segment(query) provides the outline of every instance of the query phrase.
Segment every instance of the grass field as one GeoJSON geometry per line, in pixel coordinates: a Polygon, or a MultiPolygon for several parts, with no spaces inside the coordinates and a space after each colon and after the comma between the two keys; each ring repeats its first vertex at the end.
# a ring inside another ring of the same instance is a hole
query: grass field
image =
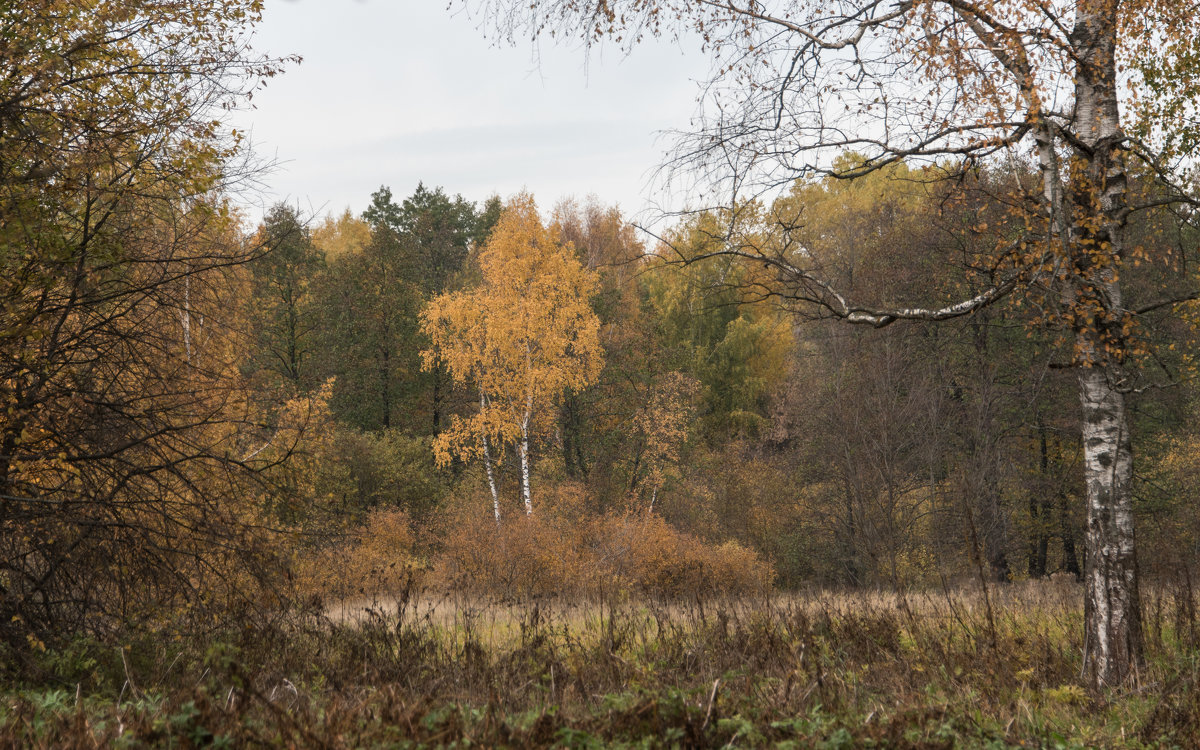
{"type": "Polygon", "coordinates": [[[179,746],[390,747],[437,746],[588,747],[1195,747],[1200,741],[1200,655],[1193,607],[1187,597],[1165,589],[1147,595],[1148,662],[1137,687],[1094,695],[1081,688],[1082,595],[1074,583],[1058,582],[1008,584],[986,592],[863,593],[809,592],[750,599],[649,600],[619,596],[593,601],[492,602],[411,591],[389,599],[339,603],[320,616],[291,616],[213,637],[204,650],[173,649],[158,642],[140,642],[119,653],[87,643],[45,657],[62,688],[10,691],[0,706],[0,740],[9,747],[179,746]]]}

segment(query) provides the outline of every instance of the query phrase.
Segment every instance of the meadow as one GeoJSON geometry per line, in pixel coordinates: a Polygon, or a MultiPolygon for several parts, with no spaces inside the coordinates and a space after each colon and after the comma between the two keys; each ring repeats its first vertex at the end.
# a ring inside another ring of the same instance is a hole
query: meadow
{"type": "Polygon", "coordinates": [[[1133,688],[1096,694],[1081,688],[1082,592],[1071,579],[901,593],[816,590],[749,596],[649,597],[615,593],[607,597],[502,599],[426,590],[411,576],[404,587],[388,595],[339,601],[213,634],[203,650],[189,640],[146,639],[115,650],[87,640],[45,655],[39,687],[9,690],[0,704],[0,745],[7,747],[517,747],[887,747],[891,748],[1010,747],[1194,747],[1200,740],[1200,655],[1194,602],[1184,587],[1159,586],[1146,594],[1148,662],[1133,688]]]}

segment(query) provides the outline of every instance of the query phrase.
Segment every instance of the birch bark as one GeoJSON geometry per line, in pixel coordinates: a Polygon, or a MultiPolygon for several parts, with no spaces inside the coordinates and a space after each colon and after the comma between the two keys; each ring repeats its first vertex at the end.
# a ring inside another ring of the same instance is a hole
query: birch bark
{"type": "MultiPolygon", "coordinates": [[[[497,488],[494,476],[490,451],[490,447],[486,431],[482,433],[482,442],[487,479],[493,503],[494,516],[497,525],[501,524],[501,513],[497,488]]],[[[484,391],[480,390],[480,410],[481,414],[486,413],[487,401],[484,391]]]]}
{"type": "Polygon", "coordinates": [[[1121,367],[1126,338],[1123,326],[1126,316],[1116,267],[1125,250],[1123,240],[1126,218],[1124,141],[1118,105],[1115,51],[1117,34],[1115,0],[1079,0],[1071,41],[1078,57],[1075,88],[1076,146],[1070,193],[1076,217],[1070,244],[1075,283],[1068,288],[1077,309],[1099,309],[1097,320],[1076,321],[1076,353],[1083,363],[1078,376],[1083,419],[1082,434],[1087,510],[1087,558],[1085,576],[1085,638],[1084,671],[1094,688],[1120,684],[1139,673],[1143,663],[1140,605],[1136,568],[1132,498],[1133,458],[1121,367]]]}
{"type": "Polygon", "coordinates": [[[521,423],[521,431],[520,454],[522,481],[522,494],[527,515],[532,516],[532,505],[530,483],[529,450],[529,434],[528,429],[531,413],[526,411],[521,423]]]}

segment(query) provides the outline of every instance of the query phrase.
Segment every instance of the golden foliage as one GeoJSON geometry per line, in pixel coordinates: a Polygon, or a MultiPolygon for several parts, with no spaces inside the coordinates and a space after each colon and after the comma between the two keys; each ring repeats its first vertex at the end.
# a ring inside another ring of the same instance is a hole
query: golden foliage
{"type": "Polygon", "coordinates": [[[688,440],[689,427],[695,416],[694,404],[701,384],[685,373],[668,372],[653,385],[648,403],[634,415],[634,428],[643,441],[642,464],[647,468],[643,483],[650,493],[652,506],[658,494],[668,483],[679,479],[680,449],[688,440]]]}
{"type": "Polygon", "coordinates": [[[442,360],[458,382],[474,384],[487,398],[479,413],[468,419],[456,418],[434,445],[438,461],[444,465],[454,457],[472,458],[482,453],[482,438],[493,438],[498,446],[517,439],[532,417],[536,404],[558,397],[564,389],[581,389],[597,379],[604,359],[599,337],[599,321],[588,303],[597,286],[596,276],[577,261],[571,246],[559,243],[557,233],[543,226],[532,196],[522,193],[509,202],[478,260],[484,278],[479,288],[438,296],[422,312],[422,325],[433,346],[422,355],[427,369],[442,360]]]}
{"type": "Polygon", "coordinates": [[[324,253],[326,260],[333,261],[339,258],[360,253],[370,242],[370,228],[367,222],[354,216],[348,208],[338,217],[328,216],[311,232],[314,246],[324,253]]]}

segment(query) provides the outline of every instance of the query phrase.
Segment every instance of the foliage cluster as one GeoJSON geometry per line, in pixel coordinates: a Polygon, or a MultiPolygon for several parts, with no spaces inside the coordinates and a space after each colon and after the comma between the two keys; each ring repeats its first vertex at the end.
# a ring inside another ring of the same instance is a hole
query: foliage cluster
{"type": "MultiPolygon", "coordinates": [[[[572,518],[562,537],[587,540],[586,525],[652,512],[681,534],[715,550],[731,540],[771,564],[781,584],[909,585],[1083,574],[1083,492],[1071,374],[1061,369],[1064,342],[1031,325],[1030,298],[1015,297],[964,321],[860,332],[818,319],[797,327],[798,311],[776,293],[768,268],[724,253],[729,247],[793,242],[843,288],[877,305],[958,296],[978,285],[980,269],[1009,232],[995,194],[1004,183],[1032,178],[1024,166],[981,170],[951,186],[935,179],[938,169],[896,165],[853,181],[819,180],[799,183],[773,205],[742,207],[741,234],[729,236],[727,216],[704,212],[678,224],[648,251],[616,211],[591,203],[564,203],[545,225],[528,195],[470,214],[466,202],[423,187],[399,205],[381,190],[362,221],[344,216],[320,229],[342,265],[392,242],[394,285],[410,295],[391,330],[387,371],[378,352],[364,358],[337,347],[364,341],[337,322],[354,314],[340,305],[388,307],[382,292],[363,286],[347,297],[314,295],[307,308],[338,358],[312,364],[311,382],[334,376],[324,446],[312,445],[310,464],[298,456],[288,477],[307,464],[312,483],[278,487],[307,519],[309,549],[340,545],[374,507],[403,509],[415,522],[419,565],[436,568],[444,544],[471,553],[470,570],[497,591],[545,591],[542,582],[514,583],[518,570],[548,580],[571,569],[585,590],[595,567],[581,565],[587,541],[566,547],[550,529],[572,518]],[[507,327],[528,320],[531,276],[508,268],[522,262],[554,265],[573,279],[570,320],[595,319],[579,352],[567,325],[558,357],[577,356],[575,380],[520,376],[528,330],[507,327]],[[459,238],[437,295],[413,270],[443,235],[459,238]],[[529,527],[495,528],[494,517],[510,519],[525,499],[526,470],[535,478],[548,517],[529,527]],[[528,569],[491,559],[511,533],[512,546],[531,549],[528,569]],[[444,215],[457,216],[457,234],[418,235],[412,230],[444,215]],[[781,216],[801,217],[785,238],[776,233],[781,216]],[[427,442],[442,448],[442,467],[433,466],[427,442]],[[406,318],[425,304],[425,330],[406,318]],[[367,397],[360,387],[374,381],[381,397],[367,397]],[[491,486],[493,514],[480,491],[491,486]],[[569,494],[570,513],[555,510],[569,494]]],[[[1153,480],[1142,484],[1143,515],[1167,531],[1191,460],[1170,447],[1183,431],[1195,394],[1184,387],[1131,393],[1153,480]]],[[[1153,343],[1165,374],[1186,366],[1192,330],[1166,314],[1143,319],[1139,335],[1153,343]]],[[[1143,242],[1184,249],[1192,230],[1157,214],[1144,214],[1129,226],[1143,242]]],[[[1188,565],[1188,555],[1154,555],[1158,544],[1180,548],[1156,532],[1145,537],[1158,564],[1146,570],[1169,578],[1188,565]]],[[[310,267],[314,290],[355,283],[368,269],[310,267]]],[[[1126,288],[1155,288],[1170,271],[1147,265],[1127,273],[1126,288]]],[[[401,568],[413,553],[397,550],[401,568]]]]}
{"type": "Polygon", "coordinates": [[[247,174],[241,136],[221,125],[221,113],[244,102],[281,64],[250,49],[248,32],[262,12],[257,0],[179,3],[156,0],[94,3],[36,0],[0,8],[0,54],[6,73],[0,84],[0,643],[5,671],[19,669],[43,644],[82,632],[110,634],[185,614],[199,633],[249,601],[272,598],[268,582],[277,570],[267,535],[253,447],[262,437],[262,417],[238,368],[245,345],[235,300],[244,297],[245,265],[266,249],[246,239],[227,192],[247,174]]]}

